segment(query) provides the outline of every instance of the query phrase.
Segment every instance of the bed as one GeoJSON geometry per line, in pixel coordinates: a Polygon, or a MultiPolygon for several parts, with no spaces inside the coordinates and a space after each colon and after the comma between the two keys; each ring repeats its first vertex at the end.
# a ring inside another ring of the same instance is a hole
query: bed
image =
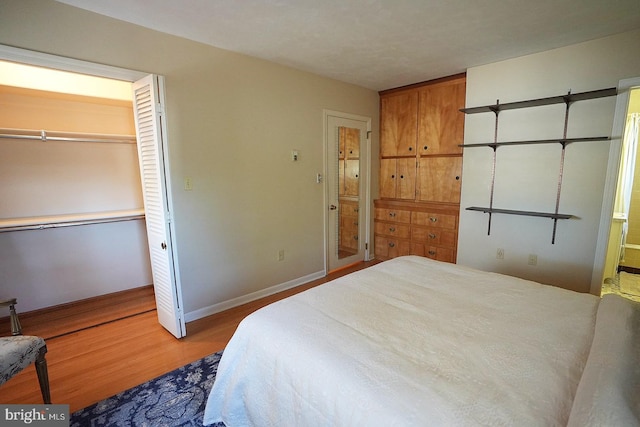
{"type": "Polygon", "coordinates": [[[535,426],[638,425],[640,413],[640,305],[611,294],[601,298],[511,277],[409,255],[383,262],[267,306],[245,318],[226,347],[205,410],[204,425],[222,421],[228,426],[373,426],[476,425],[535,426]]]}

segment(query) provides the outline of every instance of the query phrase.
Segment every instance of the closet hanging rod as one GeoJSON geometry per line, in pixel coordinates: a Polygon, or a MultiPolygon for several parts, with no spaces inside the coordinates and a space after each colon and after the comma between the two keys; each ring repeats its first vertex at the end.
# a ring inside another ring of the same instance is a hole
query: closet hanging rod
{"type": "Polygon", "coordinates": [[[63,142],[78,142],[103,143],[136,144],[136,137],[131,135],[112,135],[106,134],[82,133],[38,130],[10,129],[0,128],[0,138],[11,139],[17,139],[38,140],[44,142],[50,141],[63,142]]]}
{"type": "Polygon", "coordinates": [[[131,210],[114,211],[85,214],[58,215],[52,216],[24,218],[0,219],[0,233],[7,232],[31,230],[42,230],[46,229],[88,225],[127,221],[145,219],[144,209],[135,209],[131,210]]]}

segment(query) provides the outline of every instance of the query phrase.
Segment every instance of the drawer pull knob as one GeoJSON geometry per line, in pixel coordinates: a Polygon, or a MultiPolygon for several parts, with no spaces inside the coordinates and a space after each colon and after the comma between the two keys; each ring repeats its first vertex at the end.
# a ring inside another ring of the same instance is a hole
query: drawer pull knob
{"type": "Polygon", "coordinates": [[[434,256],[436,255],[436,251],[432,250],[431,249],[428,253],[430,254],[428,255],[434,256]]]}
{"type": "Polygon", "coordinates": [[[391,232],[395,232],[395,228],[394,227],[390,227],[389,230],[391,232]]]}
{"type": "Polygon", "coordinates": [[[431,233],[429,233],[428,237],[431,239],[435,239],[437,236],[435,234],[431,233]]]}
{"type": "Polygon", "coordinates": [[[392,173],[391,178],[394,179],[395,177],[394,173],[393,175],[392,173]]]}
{"type": "Polygon", "coordinates": [[[395,243],[391,242],[389,243],[389,247],[391,247],[391,248],[395,247],[395,243]]]}
{"type": "Polygon", "coordinates": [[[409,147],[408,150],[411,151],[412,151],[413,147],[409,147]]]}
{"type": "Polygon", "coordinates": [[[400,178],[403,179],[404,177],[405,176],[401,175],[400,178]]]}
{"type": "Polygon", "coordinates": [[[395,212],[391,212],[389,213],[390,217],[395,217],[396,215],[396,213],[395,212]]]}
{"type": "Polygon", "coordinates": [[[438,221],[438,218],[436,217],[431,217],[429,218],[431,222],[435,222],[434,223],[438,221]]]}
{"type": "Polygon", "coordinates": [[[456,176],[455,178],[456,180],[460,180],[460,176],[456,176]]]}
{"type": "Polygon", "coordinates": [[[426,144],[423,148],[425,151],[428,150],[428,146],[426,144]]]}

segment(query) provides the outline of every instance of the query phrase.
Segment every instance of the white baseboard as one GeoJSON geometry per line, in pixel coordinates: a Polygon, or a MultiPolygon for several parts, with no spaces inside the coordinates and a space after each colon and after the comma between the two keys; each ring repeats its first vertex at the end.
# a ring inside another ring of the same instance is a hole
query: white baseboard
{"type": "Polygon", "coordinates": [[[325,276],[324,271],[320,271],[258,291],[239,297],[196,310],[185,314],[185,322],[189,322],[200,319],[213,314],[251,302],[261,298],[275,294],[282,291],[290,289],[297,286],[305,284],[311,281],[319,279],[325,276]]]}

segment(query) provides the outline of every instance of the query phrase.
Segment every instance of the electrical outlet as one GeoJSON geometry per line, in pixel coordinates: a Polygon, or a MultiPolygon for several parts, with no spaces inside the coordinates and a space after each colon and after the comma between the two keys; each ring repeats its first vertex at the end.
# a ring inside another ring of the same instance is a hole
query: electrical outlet
{"type": "Polygon", "coordinates": [[[537,265],[537,255],[535,254],[529,254],[528,259],[528,265],[532,265],[533,266],[537,265]]]}
{"type": "Polygon", "coordinates": [[[496,259],[500,259],[500,260],[504,259],[504,249],[502,248],[498,248],[496,252],[496,259]]]}
{"type": "Polygon", "coordinates": [[[277,260],[279,261],[283,261],[285,256],[284,249],[282,249],[278,251],[278,256],[277,260]]]}

